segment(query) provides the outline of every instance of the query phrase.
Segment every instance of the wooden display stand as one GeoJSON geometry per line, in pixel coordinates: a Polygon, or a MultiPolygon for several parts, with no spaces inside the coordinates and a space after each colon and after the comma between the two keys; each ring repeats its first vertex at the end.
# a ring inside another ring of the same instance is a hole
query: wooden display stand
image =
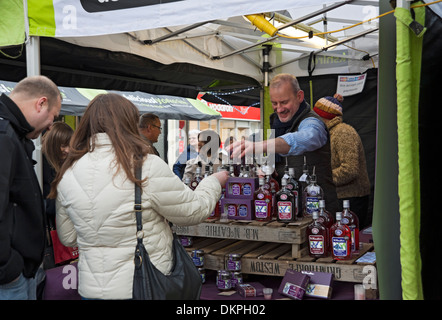
{"type": "Polygon", "coordinates": [[[312,271],[333,273],[336,281],[362,282],[368,272],[372,272],[375,267],[375,263],[357,263],[356,260],[368,251],[373,251],[373,244],[361,243],[360,253],[349,260],[341,261],[335,261],[331,257],[318,259],[312,258],[308,255],[306,228],[311,221],[308,217],[291,224],[285,225],[275,220],[268,222],[232,220],[226,223],[222,223],[218,220],[214,221],[209,220],[196,226],[182,227],[173,226],[177,234],[194,237],[192,246],[185,249],[190,253],[193,249],[203,249],[205,254],[204,268],[212,270],[224,269],[229,253],[238,253],[242,255],[242,267],[241,272],[245,274],[254,274],[274,276],[283,276],[288,268],[297,271],[312,271]]]}
{"type": "Polygon", "coordinates": [[[252,220],[250,221],[231,220],[227,223],[223,223],[218,220],[208,220],[205,222],[194,226],[184,227],[174,227],[178,235],[182,235],[202,237],[240,240],[257,241],[288,244],[291,249],[291,254],[293,258],[299,258],[308,254],[306,244],[306,229],[308,225],[312,221],[311,218],[306,218],[289,224],[284,224],[274,220],[268,222],[264,222],[252,220]]]}

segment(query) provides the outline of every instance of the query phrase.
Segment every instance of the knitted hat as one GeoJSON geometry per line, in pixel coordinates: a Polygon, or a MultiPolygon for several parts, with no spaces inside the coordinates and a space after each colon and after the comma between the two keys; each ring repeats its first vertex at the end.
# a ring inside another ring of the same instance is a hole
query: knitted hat
{"type": "Polygon", "coordinates": [[[341,116],[343,115],[342,111],[342,107],[341,103],[343,99],[341,95],[335,94],[334,97],[328,96],[319,99],[316,103],[313,109],[318,115],[326,119],[332,119],[337,116],[341,116]]]}

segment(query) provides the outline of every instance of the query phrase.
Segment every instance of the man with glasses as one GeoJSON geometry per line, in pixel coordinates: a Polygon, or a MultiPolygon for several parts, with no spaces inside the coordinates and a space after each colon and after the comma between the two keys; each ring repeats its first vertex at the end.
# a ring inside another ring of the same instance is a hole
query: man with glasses
{"type": "Polygon", "coordinates": [[[158,151],[152,144],[158,142],[158,137],[161,133],[162,129],[161,124],[159,117],[154,114],[150,113],[146,113],[140,116],[139,125],[139,130],[141,135],[149,146],[151,150],[150,153],[160,156],[158,151]]]}

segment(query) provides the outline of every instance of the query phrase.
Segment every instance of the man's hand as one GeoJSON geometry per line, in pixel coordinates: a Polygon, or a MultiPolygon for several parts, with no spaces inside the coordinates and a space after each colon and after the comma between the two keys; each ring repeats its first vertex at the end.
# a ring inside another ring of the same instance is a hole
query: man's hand
{"type": "Polygon", "coordinates": [[[254,144],[253,142],[244,140],[245,141],[237,141],[233,143],[229,146],[230,156],[231,159],[239,159],[245,156],[246,155],[253,155],[254,151],[254,144]]]}
{"type": "Polygon", "coordinates": [[[285,154],[290,151],[290,146],[286,143],[284,139],[280,138],[266,140],[254,142],[250,141],[237,141],[230,145],[229,149],[231,152],[231,159],[241,158],[247,155],[256,156],[260,156],[265,153],[269,153],[271,154],[278,153],[285,154]]]}

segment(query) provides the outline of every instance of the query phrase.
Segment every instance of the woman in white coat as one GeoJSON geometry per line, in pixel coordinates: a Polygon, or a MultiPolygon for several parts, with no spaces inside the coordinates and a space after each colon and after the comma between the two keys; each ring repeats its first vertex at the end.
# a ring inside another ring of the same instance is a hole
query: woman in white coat
{"type": "Polygon", "coordinates": [[[168,222],[181,226],[197,224],[206,219],[214,209],[221,194],[221,185],[225,184],[228,178],[226,172],[217,173],[203,180],[194,192],[185,186],[162,159],[152,154],[147,154],[148,150],[138,131],[137,124],[139,115],[136,107],[128,99],[116,94],[102,94],[93,99],[88,106],[72,139],[69,154],[53,183],[50,197],[56,198],[57,212],[57,229],[61,242],[66,246],[79,246],[79,293],[82,297],[92,299],[132,299],[134,264],[133,260],[136,243],[136,221],[134,209],[134,183],[139,183],[142,187],[142,210],[144,237],[143,241],[153,264],[164,274],[169,273],[172,265],[172,233],[168,222]],[[138,165],[142,165],[142,182],[136,179],[133,168],[138,165]]]}

